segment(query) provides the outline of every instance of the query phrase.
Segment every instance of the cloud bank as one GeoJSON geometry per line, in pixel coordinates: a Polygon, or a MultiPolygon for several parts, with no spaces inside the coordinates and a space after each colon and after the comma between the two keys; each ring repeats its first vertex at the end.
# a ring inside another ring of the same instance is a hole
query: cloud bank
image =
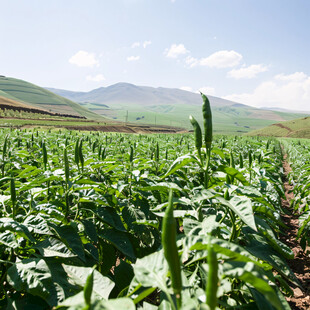
{"type": "Polygon", "coordinates": [[[223,97],[226,99],[258,107],[275,107],[301,111],[310,110],[310,77],[302,72],[297,72],[288,75],[282,74],[278,74],[271,79],[262,83],[250,93],[233,94],[223,97]]]}
{"type": "Polygon", "coordinates": [[[79,67],[92,67],[97,66],[99,65],[99,61],[97,60],[95,55],[94,53],[90,53],[86,51],[80,50],[69,59],[69,63],[70,63],[79,67]]]}

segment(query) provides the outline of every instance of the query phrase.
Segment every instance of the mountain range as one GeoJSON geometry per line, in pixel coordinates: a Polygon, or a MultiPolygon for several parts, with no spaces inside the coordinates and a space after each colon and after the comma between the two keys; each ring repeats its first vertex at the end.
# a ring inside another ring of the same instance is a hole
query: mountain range
{"type": "MultiPolygon", "coordinates": [[[[200,94],[187,91],[175,88],[170,88],[142,86],[126,83],[118,83],[107,87],[102,87],[86,92],[78,92],[52,88],[48,88],[48,90],[61,96],[71,100],[77,102],[82,106],[107,118],[123,121],[141,124],[155,124],[168,125],[182,127],[189,129],[190,125],[187,117],[191,114],[196,117],[198,121],[202,121],[201,112],[201,104],[202,102],[200,94]]],[[[244,133],[264,127],[274,123],[297,118],[310,114],[285,111],[274,111],[266,109],[259,109],[213,96],[208,96],[210,101],[213,114],[214,126],[215,131],[219,133],[244,133]]]]}
{"type": "MultiPolygon", "coordinates": [[[[23,80],[8,77],[0,76],[0,108],[7,108],[25,110],[36,113],[64,114],[74,116],[80,116],[100,122],[107,123],[118,121],[143,126],[148,125],[155,126],[162,125],[180,127],[187,129],[192,129],[188,118],[192,114],[198,121],[202,122],[201,104],[202,100],[199,94],[175,88],[157,88],[126,83],[119,83],[106,87],[101,87],[88,92],[77,92],[60,89],[48,88],[46,89],[23,80]]],[[[301,114],[290,111],[275,111],[267,109],[259,109],[213,96],[208,96],[211,104],[213,117],[214,131],[218,133],[242,134],[265,127],[272,124],[310,115],[306,113],[301,114]]]]}

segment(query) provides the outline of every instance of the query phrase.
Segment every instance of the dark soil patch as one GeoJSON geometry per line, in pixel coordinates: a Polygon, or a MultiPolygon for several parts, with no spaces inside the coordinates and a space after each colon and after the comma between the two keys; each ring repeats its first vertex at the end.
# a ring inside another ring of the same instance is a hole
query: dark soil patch
{"type": "Polygon", "coordinates": [[[289,130],[287,131],[292,132],[292,129],[280,123],[275,123],[277,124],[273,124],[273,126],[277,126],[284,129],[289,130]]]}
{"type": "Polygon", "coordinates": [[[22,105],[19,106],[7,104],[0,104],[0,109],[7,110],[11,110],[19,112],[26,112],[46,115],[64,117],[68,117],[78,119],[86,119],[86,117],[80,115],[76,115],[60,113],[55,113],[47,111],[42,109],[24,106],[22,105]]]}
{"type": "MultiPolygon", "coordinates": [[[[56,119],[58,118],[43,118],[45,117],[39,118],[34,118],[18,117],[14,117],[0,116],[1,119],[6,119],[10,120],[14,119],[21,120],[38,121],[56,121],[77,122],[77,120],[75,119],[71,119],[73,118],[69,116],[67,117],[69,118],[65,118],[68,116],[60,116],[62,118],[56,119]]],[[[78,122],[88,123],[91,122],[95,122],[92,120],[88,120],[84,118],[85,119],[79,119],[78,122]]]]}
{"type": "Polygon", "coordinates": [[[293,272],[302,285],[302,289],[297,287],[291,287],[294,293],[294,297],[288,297],[287,299],[292,309],[306,310],[310,310],[310,256],[305,253],[301,247],[296,239],[297,234],[299,226],[298,215],[291,210],[290,206],[290,202],[294,197],[293,191],[293,186],[288,183],[287,174],[292,170],[289,164],[286,160],[286,154],[284,157],[283,166],[285,174],[284,183],[285,192],[286,200],[282,199],[282,208],[288,213],[282,216],[282,221],[290,228],[286,231],[284,231],[285,235],[280,236],[281,241],[290,247],[294,253],[295,257],[294,259],[287,262],[293,272]]]}
{"type": "Polygon", "coordinates": [[[129,133],[143,134],[158,133],[172,133],[170,134],[178,133],[183,133],[187,131],[177,128],[170,127],[165,128],[161,127],[138,126],[120,125],[104,125],[106,126],[98,125],[78,125],[74,126],[68,125],[58,125],[54,127],[61,128],[65,128],[69,130],[92,131],[110,132],[129,133]]]}

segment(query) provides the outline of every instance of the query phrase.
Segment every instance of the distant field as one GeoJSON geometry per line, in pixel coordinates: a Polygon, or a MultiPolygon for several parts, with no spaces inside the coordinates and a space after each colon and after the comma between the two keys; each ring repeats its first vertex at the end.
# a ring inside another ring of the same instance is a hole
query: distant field
{"type": "Polygon", "coordinates": [[[252,132],[248,133],[248,135],[253,136],[265,136],[280,137],[301,138],[305,138],[310,139],[310,117],[306,117],[304,118],[294,119],[294,120],[278,123],[272,125],[252,132]]]}
{"type": "MultiPolygon", "coordinates": [[[[128,122],[131,122],[139,124],[147,124],[173,126],[183,127],[187,129],[191,129],[191,127],[188,116],[192,114],[201,124],[202,120],[201,111],[201,106],[180,105],[166,108],[168,109],[164,112],[165,107],[161,106],[146,107],[141,112],[141,106],[130,105],[130,107],[125,107],[121,110],[102,110],[103,114],[105,117],[122,121],[126,121],[127,111],[128,108],[128,122]]],[[[255,109],[254,112],[246,108],[224,107],[212,107],[212,110],[214,122],[214,132],[221,134],[237,134],[239,135],[268,126],[281,120],[294,119],[300,117],[300,114],[294,113],[291,114],[279,112],[272,112],[272,117],[277,120],[272,119],[268,113],[258,118],[255,109]]]]}

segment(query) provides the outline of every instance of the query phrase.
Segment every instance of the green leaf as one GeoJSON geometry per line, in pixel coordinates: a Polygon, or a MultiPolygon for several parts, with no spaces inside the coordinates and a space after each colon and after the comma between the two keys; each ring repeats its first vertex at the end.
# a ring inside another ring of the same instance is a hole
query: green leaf
{"type": "MultiPolygon", "coordinates": [[[[255,259],[257,258],[251,254],[246,250],[240,246],[228,241],[222,240],[223,239],[212,238],[211,242],[214,250],[217,253],[222,255],[223,259],[229,258],[230,260],[235,261],[246,262],[250,262],[255,264],[263,269],[264,265],[255,259]]],[[[207,250],[208,248],[208,239],[206,235],[204,242],[197,242],[189,249],[192,250],[207,250]]]]}
{"type": "Polygon", "coordinates": [[[53,235],[53,233],[48,225],[48,224],[45,218],[44,218],[39,214],[35,215],[30,215],[25,219],[24,224],[28,228],[30,232],[37,234],[44,235],[53,235]]]}
{"type": "Polygon", "coordinates": [[[8,276],[7,276],[9,284],[14,287],[18,291],[25,291],[35,296],[38,296],[45,300],[50,306],[55,306],[59,301],[63,300],[71,294],[77,293],[80,288],[66,281],[67,277],[66,273],[61,269],[59,264],[54,264],[50,267],[43,259],[37,258],[32,258],[18,262],[13,266],[8,269],[8,276]]]}
{"type": "Polygon", "coordinates": [[[306,228],[307,226],[310,222],[310,210],[308,210],[308,211],[302,214],[299,218],[299,223],[300,227],[298,231],[297,237],[300,238],[302,236],[303,232],[306,228]]]}
{"type": "Polygon", "coordinates": [[[92,220],[83,219],[85,220],[81,220],[82,223],[84,227],[85,233],[86,236],[92,241],[96,243],[98,241],[96,227],[92,220]]]}
{"type": "Polygon", "coordinates": [[[129,286],[131,281],[134,276],[132,265],[125,262],[126,261],[120,260],[120,264],[114,269],[115,282],[117,287],[119,290],[120,291],[124,289],[125,287],[129,286]]]}
{"type": "Polygon", "coordinates": [[[193,202],[198,203],[208,199],[214,198],[214,197],[218,194],[213,191],[208,189],[202,189],[201,191],[194,195],[194,197],[192,199],[193,202]]]}
{"type": "Polygon", "coordinates": [[[70,250],[74,253],[84,262],[85,262],[85,257],[84,248],[80,237],[78,233],[77,228],[75,224],[71,222],[69,225],[64,225],[60,226],[54,225],[56,224],[49,223],[49,226],[55,231],[57,236],[67,245],[70,250]]]}
{"type": "Polygon", "coordinates": [[[141,188],[142,190],[147,191],[152,191],[156,190],[166,192],[168,192],[170,189],[181,192],[185,189],[180,188],[177,184],[170,182],[159,182],[153,185],[148,186],[141,188]]]}
{"type": "Polygon", "coordinates": [[[254,230],[257,231],[257,228],[255,223],[254,214],[253,212],[251,200],[247,197],[241,196],[234,196],[233,198],[228,201],[221,197],[217,197],[216,199],[222,204],[228,207],[235,213],[239,216],[242,221],[254,230]]]}
{"type": "MultiPolygon", "coordinates": [[[[97,298],[109,299],[109,295],[113,288],[115,284],[109,278],[102,275],[96,270],[94,270],[93,279],[93,291],[96,295],[96,299],[97,298]]],[[[87,278],[93,269],[88,267],[81,267],[62,264],[62,266],[68,277],[69,281],[80,286],[80,287],[84,287],[86,282],[87,278]]]]}
{"type": "Polygon", "coordinates": [[[18,242],[17,237],[14,235],[15,234],[9,231],[5,231],[7,232],[0,233],[0,244],[2,244],[9,248],[15,249],[21,246],[20,245],[18,242]]]}
{"type": "Polygon", "coordinates": [[[256,217],[256,221],[257,221],[260,233],[265,237],[267,242],[279,253],[288,259],[293,259],[294,257],[294,252],[288,246],[277,239],[269,225],[263,220],[259,218],[256,217]]]}
{"type": "Polygon", "coordinates": [[[222,165],[217,168],[217,171],[220,171],[225,173],[231,177],[232,177],[240,181],[243,185],[248,186],[250,185],[241,172],[236,169],[232,167],[229,167],[222,165]]]}
{"type": "Polygon", "coordinates": [[[130,241],[128,233],[122,232],[118,230],[114,229],[104,229],[103,231],[99,233],[99,236],[104,239],[110,242],[120,251],[124,254],[133,259],[135,259],[135,256],[133,247],[130,241]]]}
{"type": "MultiPolygon", "coordinates": [[[[90,308],[92,310],[136,310],[135,306],[133,302],[130,298],[116,298],[118,299],[102,300],[96,300],[91,303],[90,308]]],[[[84,301],[83,292],[81,292],[76,295],[72,297],[70,297],[64,301],[57,307],[54,309],[81,310],[85,310],[86,305],[84,301]]]]}
{"type": "Polygon", "coordinates": [[[38,243],[34,248],[38,250],[43,257],[63,257],[67,258],[71,257],[75,257],[78,256],[68,249],[68,248],[64,243],[57,239],[52,237],[50,237],[38,243]]]}
{"type": "Polygon", "coordinates": [[[34,239],[26,226],[15,221],[11,218],[7,218],[3,217],[4,218],[0,218],[0,232],[10,231],[16,233],[17,235],[18,236],[23,237],[33,242],[36,240],[34,239]]]}
{"type": "Polygon", "coordinates": [[[155,286],[163,290],[167,290],[166,281],[166,276],[168,271],[168,267],[165,257],[164,259],[163,251],[159,251],[149,255],[137,260],[133,267],[134,267],[135,278],[142,286],[147,287],[153,287],[155,286]]]}
{"type": "Polygon", "coordinates": [[[236,278],[249,284],[256,288],[260,293],[264,295],[267,300],[277,309],[282,309],[282,304],[274,289],[267,283],[268,279],[267,275],[263,269],[258,267],[254,263],[250,262],[245,263],[243,262],[225,262],[223,265],[223,270],[225,277],[236,278]]]}
{"type": "MultiPolygon", "coordinates": [[[[255,257],[262,260],[267,262],[274,268],[282,275],[286,277],[288,280],[292,281],[295,285],[300,286],[300,284],[295,275],[290,269],[288,265],[283,258],[280,257],[277,251],[274,250],[266,241],[264,237],[257,234],[252,234],[246,244],[245,249],[251,253],[255,257]]],[[[245,231],[246,235],[249,232],[245,231]]]]}
{"type": "Polygon", "coordinates": [[[116,299],[111,299],[107,301],[101,301],[92,308],[94,310],[121,310],[119,309],[126,310],[135,310],[136,308],[134,302],[129,298],[118,298],[116,299]]]}
{"type": "Polygon", "coordinates": [[[118,214],[112,207],[102,206],[100,207],[98,207],[96,212],[95,215],[99,220],[120,231],[126,232],[126,230],[122,222],[121,218],[118,214]]]}
{"type": "Polygon", "coordinates": [[[172,174],[179,169],[180,169],[191,162],[195,160],[194,159],[192,156],[188,155],[183,155],[185,156],[178,157],[172,164],[167,171],[162,177],[161,175],[161,179],[163,179],[172,174]]]}

